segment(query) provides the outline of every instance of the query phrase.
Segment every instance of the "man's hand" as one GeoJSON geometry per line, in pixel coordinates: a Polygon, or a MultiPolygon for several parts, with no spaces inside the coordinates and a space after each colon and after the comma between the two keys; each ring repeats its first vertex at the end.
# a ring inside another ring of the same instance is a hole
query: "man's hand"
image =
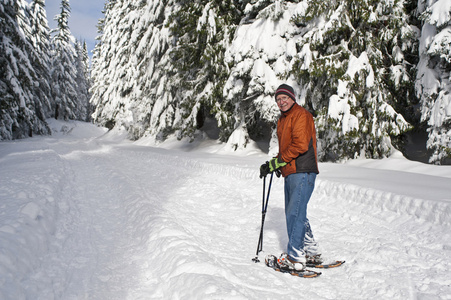
{"type": "Polygon", "coordinates": [[[287,163],[284,162],[279,160],[278,158],[274,158],[261,165],[260,170],[260,178],[266,177],[269,174],[276,171],[276,174],[279,178],[280,174],[280,168],[286,165],[287,163]]]}
{"type": "Polygon", "coordinates": [[[269,163],[269,168],[270,172],[273,172],[279,169],[287,164],[287,163],[284,162],[280,160],[276,156],[276,158],[271,159],[269,163]]]}
{"type": "Polygon", "coordinates": [[[260,170],[260,178],[266,177],[270,172],[271,174],[270,168],[268,160],[267,162],[261,165],[260,170]]]}

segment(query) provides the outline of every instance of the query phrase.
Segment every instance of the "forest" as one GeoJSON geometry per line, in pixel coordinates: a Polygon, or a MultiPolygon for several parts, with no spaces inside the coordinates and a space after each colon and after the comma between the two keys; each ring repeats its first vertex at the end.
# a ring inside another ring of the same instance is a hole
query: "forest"
{"type": "Polygon", "coordinates": [[[294,87],[298,97],[297,101],[314,115],[318,138],[318,153],[320,161],[340,161],[357,158],[381,158],[389,156],[393,149],[398,149],[408,158],[436,164],[451,164],[451,3],[447,0],[374,1],[370,0],[292,1],[270,0],[146,0],[110,0],[105,2],[104,17],[98,23],[99,37],[90,62],[85,46],[71,35],[67,22],[70,15],[69,0],[62,0],[57,29],[49,30],[44,0],[1,0],[0,9],[0,140],[9,140],[50,133],[46,119],[87,120],[108,128],[123,128],[131,141],[150,136],[158,144],[173,135],[180,139],[206,136],[228,144],[233,149],[242,149],[255,140],[269,152],[275,151],[275,126],[279,113],[272,94],[280,83],[287,83],[294,87]],[[417,145],[421,146],[418,153],[414,151],[417,145]]]}

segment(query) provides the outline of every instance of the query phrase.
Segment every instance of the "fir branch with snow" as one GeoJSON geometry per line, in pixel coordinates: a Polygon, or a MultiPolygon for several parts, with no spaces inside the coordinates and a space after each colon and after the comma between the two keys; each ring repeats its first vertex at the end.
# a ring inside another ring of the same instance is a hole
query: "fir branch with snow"
{"type": "Polygon", "coordinates": [[[427,148],[433,151],[429,161],[432,163],[440,164],[451,160],[451,2],[444,0],[430,2],[420,1],[419,12],[423,21],[420,41],[418,71],[416,86],[416,93],[420,99],[421,111],[421,120],[427,124],[428,128],[428,135],[427,148]]]}

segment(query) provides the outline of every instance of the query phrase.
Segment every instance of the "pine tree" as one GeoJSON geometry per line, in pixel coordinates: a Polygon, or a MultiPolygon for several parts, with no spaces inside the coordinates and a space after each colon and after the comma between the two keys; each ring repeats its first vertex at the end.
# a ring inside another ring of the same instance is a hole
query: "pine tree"
{"type": "Polygon", "coordinates": [[[420,60],[418,67],[417,85],[416,90],[421,102],[421,120],[427,123],[428,129],[428,135],[427,148],[433,151],[429,161],[437,164],[444,163],[451,158],[451,42],[451,3],[446,0],[439,0],[437,1],[419,1],[419,5],[418,9],[420,16],[424,23],[422,29],[419,52],[420,56],[420,60]]]}
{"type": "Polygon", "coordinates": [[[170,134],[177,132],[179,138],[186,136],[192,137],[196,129],[200,127],[208,116],[223,120],[222,108],[218,104],[221,100],[227,65],[223,61],[224,45],[229,39],[226,24],[229,20],[234,2],[217,2],[214,6],[201,1],[196,3],[165,1],[150,1],[144,5],[141,1],[115,2],[107,3],[105,10],[105,18],[99,22],[99,28],[102,32],[101,40],[94,52],[93,63],[93,95],[92,100],[97,110],[93,113],[96,121],[109,127],[124,126],[133,140],[148,134],[162,141],[170,134]],[[206,16],[214,19],[217,24],[217,31],[204,22],[206,16]],[[191,52],[197,40],[196,56],[191,52]],[[194,11],[196,15],[190,16],[194,11]]]}
{"type": "Polygon", "coordinates": [[[146,135],[150,135],[159,139],[164,139],[169,132],[173,132],[173,125],[177,114],[177,103],[179,99],[175,91],[178,83],[173,80],[174,70],[168,55],[169,49],[173,46],[167,23],[170,14],[176,7],[172,1],[159,1],[155,0],[146,2],[140,1],[110,1],[105,7],[105,18],[99,22],[99,29],[102,35],[99,43],[94,50],[92,76],[94,80],[92,90],[92,102],[96,107],[93,117],[95,121],[109,128],[118,127],[125,127],[131,139],[136,139],[146,135]]]}
{"type": "Polygon", "coordinates": [[[92,85],[91,70],[90,63],[90,59],[86,42],[83,43],[82,56],[81,61],[82,61],[84,73],[84,77],[87,84],[87,89],[86,93],[87,97],[87,108],[86,121],[91,123],[92,119],[93,107],[90,102],[91,98],[91,94],[90,90],[92,85]]]}
{"type": "Polygon", "coordinates": [[[411,104],[413,91],[414,68],[405,57],[415,51],[416,34],[407,23],[408,16],[405,11],[403,1],[384,2],[368,0],[329,1],[321,2],[309,0],[306,11],[295,16],[294,21],[298,26],[306,28],[306,32],[297,44],[302,49],[294,68],[302,83],[308,106],[318,114],[317,119],[318,134],[320,141],[320,156],[322,160],[351,158],[359,156],[370,158],[380,158],[390,155],[392,138],[398,136],[411,127],[397,109],[411,104]]]}
{"type": "Polygon", "coordinates": [[[0,98],[0,139],[13,139],[22,138],[36,134],[48,134],[50,130],[46,122],[41,109],[41,104],[36,91],[37,74],[34,69],[32,58],[37,56],[31,42],[31,29],[29,21],[34,21],[26,2],[20,1],[5,0],[0,3],[0,98]]]}
{"type": "Polygon", "coordinates": [[[54,118],[61,119],[86,120],[86,98],[78,99],[77,71],[76,66],[77,62],[77,58],[74,46],[74,39],[70,32],[68,24],[68,20],[70,16],[70,6],[68,0],[61,0],[60,13],[56,16],[57,26],[55,30],[55,34],[52,39],[53,52],[51,70],[54,104],[54,118]]]}
{"type": "Polygon", "coordinates": [[[135,82],[136,66],[137,62],[134,56],[134,50],[132,46],[132,38],[135,40],[142,35],[135,26],[138,24],[139,13],[137,13],[138,7],[134,4],[141,1],[127,0],[129,1],[111,1],[105,4],[105,17],[102,21],[101,29],[102,31],[100,42],[94,50],[92,74],[94,80],[92,90],[92,97],[91,101],[96,108],[93,117],[94,121],[111,129],[115,126],[124,126],[128,129],[129,125],[133,125],[133,114],[129,96],[133,89],[135,82]]]}
{"type": "Polygon", "coordinates": [[[50,56],[51,52],[50,43],[50,30],[48,24],[45,8],[45,4],[44,0],[34,0],[31,4],[31,15],[30,19],[31,27],[31,40],[36,54],[33,60],[34,69],[36,72],[39,85],[37,89],[39,102],[42,104],[43,113],[45,117],[49,117],[53,115],[52,104],[52,98],[50,82],[51,82],[50,71],[50,56]]]}
{"type": "Polygon", "coordinates": [[[178,8],[173,1],[162,1],[154,0],[148,2],[146,6],[142,7],[142,13],[137,23],[136,30],[140,39],[134,40],[134,60],[137,64],[134,79],[137,88],[131,91],[128,97],[132,103],[134,123],[129,125],[129,131],[134,140],[148,134],[160,141],[166,139],[167,136],[175,131],[174,124],[180,115],[178,107],[182,96],[177,92],[180,82],[176,81],[175,70],[169,55],[174,44],[168,25],[169,16],[178,8]]]}
{"type": "Polygon", "coordinates": [[[83,46],[79,41],[75,41],[75,54],[76,52],[75,60],[76,76],[75,78],[77,86],[77,103],[79,103],[78,113],[79,119],[85,121],[89,121],[89,105],[90,95],[89,91],[90,87],[89,76],[89,58],[87,54],[86,42],[83,46]]]}
{"type": "MultiPolygon", "coordinates": [[[[301,90],[298,81],[291,72],[298,50],[295,42],[304,28],[296,26],[291,20],[294,14],[302,7],[302,3],[275,0],[269,1],[253,1],[241,7],[244,15],[234,34],[234,39],[226,51],[225,60],[229,66],[229,75],[224,86],[225,101],[222,105],[230,108],[232,130],[236,131],[230,136],[229,143],[234,143],[236,148],[243,148],[251,140],[270,140],[270,152],[278,151],[275,133],[276,123],[280,112],[274,100],[274,92],[280,83],[287,83],[293,86],[299,95],[301,90]],[[238,136],[238,140],[234,140],[238,136]]],[[[300,94],[298,102],[303,105],[303,98],[300,94]]]]}
{"type": "MultiPolygon", "coordinates": [[[[102,111],[103,107],[101,104],[102,95],[104,94],[105,84],[102,77],[105,67],[104,63],[106,60],[104,49],[105,49],[104,44],[107,42],[102,42],[102,40],[105,40],[104,35],[105,20],[110,8],[114,6],[115,0],[105,1],[104,9],[102,11],[105,17],[98,20],[97,27],[97,33],[99,34],[96,38],[97,42],[94,48],[93,52],[91,74],[91,93],[90,103],[91,107],[95,108],[92,115],[93,121],[102,124],[102,121],[94,115],[99,115],[99,111],[102,111]]],[[[103,125],[111,129],[115,125],[111,126],[106,122],[103,122],[103,125]]]]}
{"type": "Polygon", "coordinates": [[[202,127],[207,118],[216,119],[221,130],[219,138],[225,142],[233,130],[234,122],[230,122],[234,108],[225,106],[224,97],[222,92],[228,75],[228,66],[224,59],[224,54],[232,39],[234,31],[241,19],[242,14],[236,5],[235,1],[180,1],[180,8],[171,17],[171,31],[176,40],[176,44],[170,53],[171,59],[177,72],[174,74],[178,83],[178,93],[181,97],[179,105],[181,114],[181,118],[175,126],[180,129],[178,137],[187,136],[193,138],[195,131],[202,127]]]}

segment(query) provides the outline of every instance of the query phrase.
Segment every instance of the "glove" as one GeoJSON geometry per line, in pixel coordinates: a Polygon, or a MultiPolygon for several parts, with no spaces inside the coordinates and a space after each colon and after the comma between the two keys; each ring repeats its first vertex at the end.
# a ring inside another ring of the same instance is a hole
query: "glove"
{"type": "Polygon", "coordinates": [[[280,158],[277,157],[275,158],[271,159],[269,163],[269,168],[270,172],[273,172],[277,170],[286,165],[288,164],[278,159],[280,158]]]}
{"type": "Polygon", "coordinates": [[[271,174],[270,168],[268,160],[267,162],[261,165],[260,170],[260,178],[266,177],[270,172],[271,174]]]}

